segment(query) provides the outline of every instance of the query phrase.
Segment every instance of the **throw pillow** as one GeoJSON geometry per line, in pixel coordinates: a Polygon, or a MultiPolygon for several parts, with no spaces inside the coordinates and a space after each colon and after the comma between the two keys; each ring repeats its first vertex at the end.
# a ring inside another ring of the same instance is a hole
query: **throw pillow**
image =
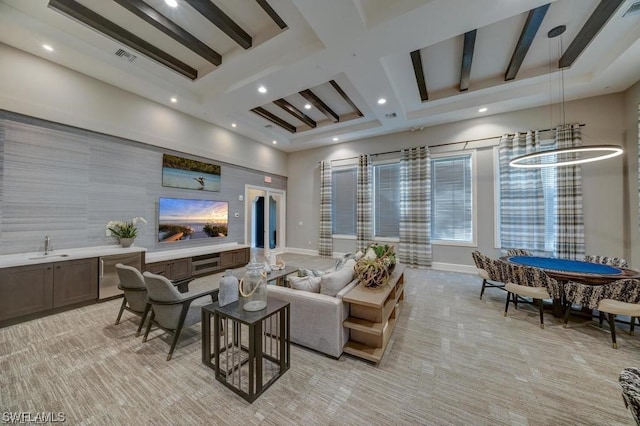
{"type": "Polygon", "coordinates": [[[311,292],[315,293],[319,293],[320,289],[321,277],[316,277],[310,276],[300,277],[290,276],[288,279],[292,289],[311,292]]]}
{"type": "Polygon", "coordinates": [[[355,253],[346,253],[345,255],[336,262],[335,269],[336,271],[342,268],[347,260],[352,259],[358,260],[355,253]]]}
{"type": "Polygon", "coordinates": [[[342,268],[336,271],[326,274],[321,277],[320,289],[320,293],[323,294],[335,297],[337,293],[352,281],[354,272],[353,268],[356,262],[354,259],[349,259],[344,264],[342,268]]]}
{"type": "Polygon", "coordinates": [[[308,277],[306,276],[313,277],[319,277],[327,273],[328,272],[313,269],[301,268],[300,268],[297,273],[298,277],[308,277]]]}

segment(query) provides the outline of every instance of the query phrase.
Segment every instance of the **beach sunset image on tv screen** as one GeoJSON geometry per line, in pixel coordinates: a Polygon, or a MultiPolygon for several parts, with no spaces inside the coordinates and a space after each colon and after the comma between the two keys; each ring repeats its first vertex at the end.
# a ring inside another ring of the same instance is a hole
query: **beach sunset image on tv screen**
{"type": "Polygon", "coordinates": [[[222,201],[169,198],[161,197],[159,201],[158,242],[174,242],[184,240],[225,237],[228,235],[228,202],[222,201]]]}

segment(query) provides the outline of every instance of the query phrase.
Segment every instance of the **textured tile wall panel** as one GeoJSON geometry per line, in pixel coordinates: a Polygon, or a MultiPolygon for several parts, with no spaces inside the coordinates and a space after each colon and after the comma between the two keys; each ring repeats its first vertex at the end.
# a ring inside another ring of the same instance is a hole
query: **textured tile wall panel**
{"type": "Polygon", "coordinates": [[[264,184],[265,173],[209,159],[167,150],[136,142],[45,121],[0,110],[0,254],[7,254],[42,250],[44,235],[50,235],[55,249],[117,244],[114,239],[106,236],[106,223],[111,220],[129,221],[140,215],[148,221],[148,226],[141,226],[135,244],[153,251],[235,242],[244,243],[244,202],[237,199],[244,194],[246,184],[286,190],[287,177],[271,175],[272,183],[264,184]],[[158,201],[160,197],[207,199],[229,202],[229,234],[226,238],[188,241],[171,244],[161,244],[157,242],[158,201]],[[214,192],[162,187],[162,153],[167,153],[221,165],[221,192],[214,192]],[[234,217],[235,212],[240,214],[239,218],[234,217]]]}

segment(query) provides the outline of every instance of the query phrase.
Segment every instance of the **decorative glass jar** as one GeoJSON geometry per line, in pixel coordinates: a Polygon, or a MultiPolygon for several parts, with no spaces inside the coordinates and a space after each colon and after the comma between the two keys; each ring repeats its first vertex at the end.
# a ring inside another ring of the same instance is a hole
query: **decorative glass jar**
{"type": "Polygon", "coordinates": [[[239,284],[239,292],[240,292],[243,309],[247,311],[258,311],[267,307],[267,291],[266,274],[263,270],[263,264],[259,263],[253,258],[250,263],[246,266],[246,271],[239,284]]]}

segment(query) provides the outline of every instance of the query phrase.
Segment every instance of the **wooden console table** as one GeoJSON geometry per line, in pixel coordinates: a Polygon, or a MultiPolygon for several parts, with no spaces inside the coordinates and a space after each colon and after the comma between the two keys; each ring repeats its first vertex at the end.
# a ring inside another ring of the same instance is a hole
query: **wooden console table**
{"type": "Polygon", "coordinates": [[[344,352],[379,364],[382,358],[391,334],[394,330],[404,296],[404,265],[397,264],[391,276],[388,284],[374,289],[366,288],[362,283],[356,286],[343,297],[343,301],[350,303],[350,315],[344,322],[344,326],[350,329],[350,339],[344,348],[344,352]]]}

